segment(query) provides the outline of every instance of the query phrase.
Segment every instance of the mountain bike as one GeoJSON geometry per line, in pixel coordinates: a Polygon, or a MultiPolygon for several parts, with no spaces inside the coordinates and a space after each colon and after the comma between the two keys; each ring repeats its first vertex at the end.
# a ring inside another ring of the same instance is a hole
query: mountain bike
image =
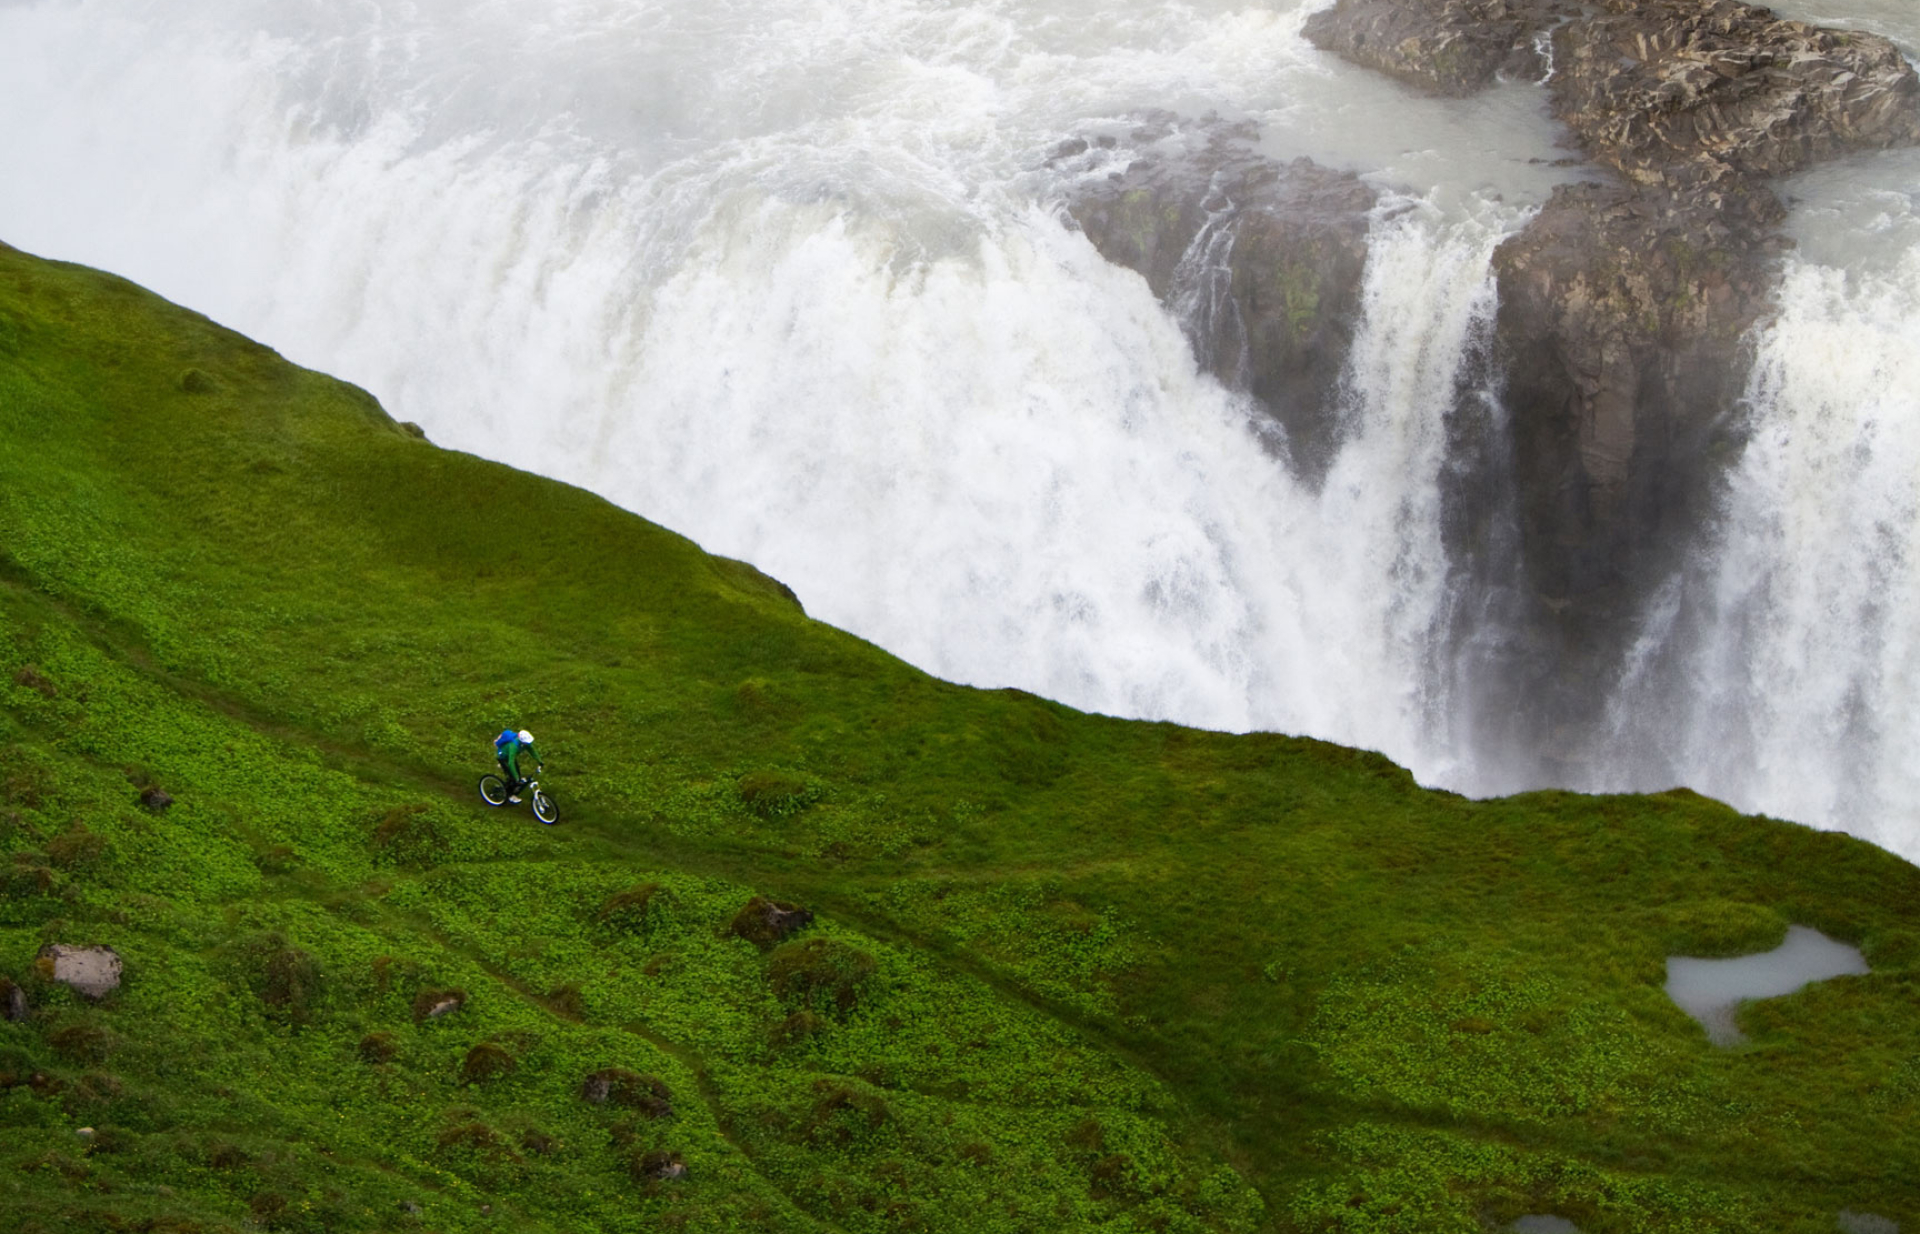
{"type": "MultiPolygon", "coordinates": [[[[543,824],[551,826],[559,821],[557,807],[550,796],[542,791],[537,780],[527,780],[521,782],[519,791],[530,803],[534,816],[543,824]]],[[[501,776],[489,773],[479,779],[479,792],[482,799],[490,806],[498,807],[510,804],[507,783],[501,776]]]]}

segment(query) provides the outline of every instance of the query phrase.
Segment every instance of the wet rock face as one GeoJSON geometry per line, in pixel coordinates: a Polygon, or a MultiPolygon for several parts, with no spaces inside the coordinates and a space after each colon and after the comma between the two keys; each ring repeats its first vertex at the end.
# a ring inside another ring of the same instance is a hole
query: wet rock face
{"type": "Polygon", "coordinates": [[[1494,257],[1501,298],[1497,326],[1513,418],[1514,478],[1529,572],[1535,589],[1551,607],[1577,603],[1586,619],[1629,617],[1637,585],[1663,569],[1701,516],[1705,477],[1716,448],[1738,438],[1732,413],[1747,378],[1746,333],[1768,306],[1778,245],[1770,230],[1781,211],[1769,193],[1721,195],[1710,205],[1618,185],[1582,184],[1560,188],[1527,228],[1504,243],[1494,257]]]}
{"type": "Polygon", "coordinates": [[[1503,71],[1532,80],[1543,76],[1544,64],[1533,38],[1568,5],[1522,0],[1345,0],[1308,17],[1302,33],[1314,46],[1432,93],[1462,97],[1488,86],[1503,71]]]}
{"type": "Polygon", "coordinates": [[[1737,442],[1736,408],[1751,361],[1742,341],[1769,308],[1785,212],[1766,180],[1841,153],[1920,142],[1920,81],[1891,44],[1875,36],[1821,30],[1730,0],[1607,0],[1604,11],[1564,20],[1553,31],[1552,109],[1589,156],[1620,173],[1625,183],[1566,187],[1495,256],[1501,299],[1498,335],[1505,353],[1527,565],[1546,604],[1573,607],[1588,625],[1628,615],[1635,595],[1667,569],[1703,510],[1718,445],[1737,442]]]}
{"type": "Polygon", "coordinates": [[[1169,118],[1150,118],[1128,135],[1126,155],[1079,140],[1056,152],[1055,166],[1081,175],[1068,200],[1069,213],[1105,258],[1140,273],[1181,320],[1201,367],[1231,388],[1249,393],[1284,430],[1287,453],[1299,473],[1315,480],[1323,472],[1338,438],[1339,381],[1360,313],[1369,219],[1377,194],[1357,177],[1300,159],[1281,164],[1252,152],[1252,128],[1205,121],[1183,126],[1169,118]]]}
{"type": "Polygon", "coordinates": [[[1731,0],[1342,0],[1307,22],[1308,38],[1333,53],[1441,94],[1469,93],[1519,65],[1528,49],[1546,46],[1539,76],[1572,142],[1620,180],[1565,187],[1495,255],[1501,305],[1496,336],[1506,377],[1523,557],[1542,606],[1537,617],[1569,647],[1618,638],[1640,592],[1661,577],[1699,521],[1720,444],[1738,444],[1736,407],[1751,362],[1742,340],[1769,309],[1784,211],[1766,182],[1838,154],[1920,142],[1920,80],[1888,40],[1865,34],[1824,30],[1731,0]]]}

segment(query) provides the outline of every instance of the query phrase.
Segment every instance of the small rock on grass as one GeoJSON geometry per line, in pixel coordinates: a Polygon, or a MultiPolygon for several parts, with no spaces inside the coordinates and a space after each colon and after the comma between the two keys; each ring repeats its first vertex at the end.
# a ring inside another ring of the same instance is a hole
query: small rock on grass
{"type": "Polygon", "coordinates": [[[730,928],[733,933],[763,949],[769,948],[811,923],[814,913],[796,905],[780,902],[761,896],[755,896],[734,916],[730,928]]]}
{"type": "Polygon", "coordinates": [[[641,1155],[633,1161],[632,1171],[636,1178],[642,1181],[655,1183],[685,1179],[688,1169],[679,1153],[655,1150],[641,1155]]]}
{"type": "Polygon", "coordinates": [[[673,1111],[668,1088],[657,1076],[640,1074],[621,1067],[609,1067],[591,1074],[584,1080],[580,1095],[582,1100],[591,1104],[609,1104],[637,1109],[649,1118],[671,1117],[673,1111]]]}
{"type": "Polygon", "coordinates": [[[416,997],[413,1004],[413,1015],[416,1022],[443,1017],[460,1009],[467,999],[466,991],[457,988],[445,990],[422,990],[416,997]]]}
{"type": "Polygon", "coordinates": [[[37,963],[43,973],[87,998],[98,1000],[120,987],[123,968],[121,959],[110,946],[76,946],[65,944],[51,944],[40,948],[37,963]]]}

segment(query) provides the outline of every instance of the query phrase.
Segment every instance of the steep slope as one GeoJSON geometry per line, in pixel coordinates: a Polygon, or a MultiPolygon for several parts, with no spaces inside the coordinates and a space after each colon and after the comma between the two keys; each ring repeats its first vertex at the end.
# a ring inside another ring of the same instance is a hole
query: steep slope
{"type": "Polygon", "coordinates": [[[1237,737],[1082,715],[1021,693],[972,691],[937,681],[805,616],[780,585],[575,489],[437,448],[389,420],[371,399],[107,275],[0,250],[0,843],[0,975],[24,991],[27,1016],[0,1024],[0,1201],[24,1229],[1478,1230],[1526,1212],[1562,1212],[1588,1229],[1824,1230],[1842,1209],[1920,1217],[1910,1163],[1920,1157],[1920,871],[1858,841],[1734,813],[1690,794],[1598,799],[1551,793],[1483,803],[1423,790],[1382,757],[1275,734],[1237,737]],[[1748,1011],[1749,1046],[1720,1050],[1661,993],[1664,956],[1765,948],[1792,920],[1860,944],[1876,970],[1748,1011]],[[537,732],[567,821],[551,831],[472,799],[491,735],[509,723],[537,732]],[[35,958],[43,943],[111,944],[125,961],[125,986],[96,1005],[51,982],[35,958]],[[737,916],[757,894],[808,906],[818,917],[787,940],[755,939],[737,916]]]}

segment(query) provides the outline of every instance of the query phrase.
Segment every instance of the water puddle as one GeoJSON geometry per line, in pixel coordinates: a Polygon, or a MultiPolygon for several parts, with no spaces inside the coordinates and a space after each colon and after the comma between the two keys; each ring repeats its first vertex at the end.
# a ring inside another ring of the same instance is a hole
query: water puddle
{"type": "Polygon", "coordinates": [[[1515,1234],[1579,1234],[1579,1229],[1572,1221],[1560,1216],[1548,1214],[1529,1214],[1518,1218],[1507,1228],[1515,1234]]]}
{"type": "Polygon", "coordinates": [[[1838,1216],[1838,1227],[1845,1234],[1899,1234],[1900,1223],[1889,1218],[1869,1213],[1849,1211],[1842,1211],[1838,1216]]]}
{"type": "Polygon", "coordinates": [[[1737,1007],[1744,1001],[1780,997],[1795,992],[1811,983],[1845,975],[1863,975],[1871,971],[1858,950],[1804,926],[1791,926],[1782,945],[1770,952],[1728,959],[1706,959],[1676,956],[1669,958],[1666,989],[1672,1000],[1704,1026],[1711,1041],[1719,1045],[1732,1045],[1746,1040],[1733,1021],[1737,1007]]]}

